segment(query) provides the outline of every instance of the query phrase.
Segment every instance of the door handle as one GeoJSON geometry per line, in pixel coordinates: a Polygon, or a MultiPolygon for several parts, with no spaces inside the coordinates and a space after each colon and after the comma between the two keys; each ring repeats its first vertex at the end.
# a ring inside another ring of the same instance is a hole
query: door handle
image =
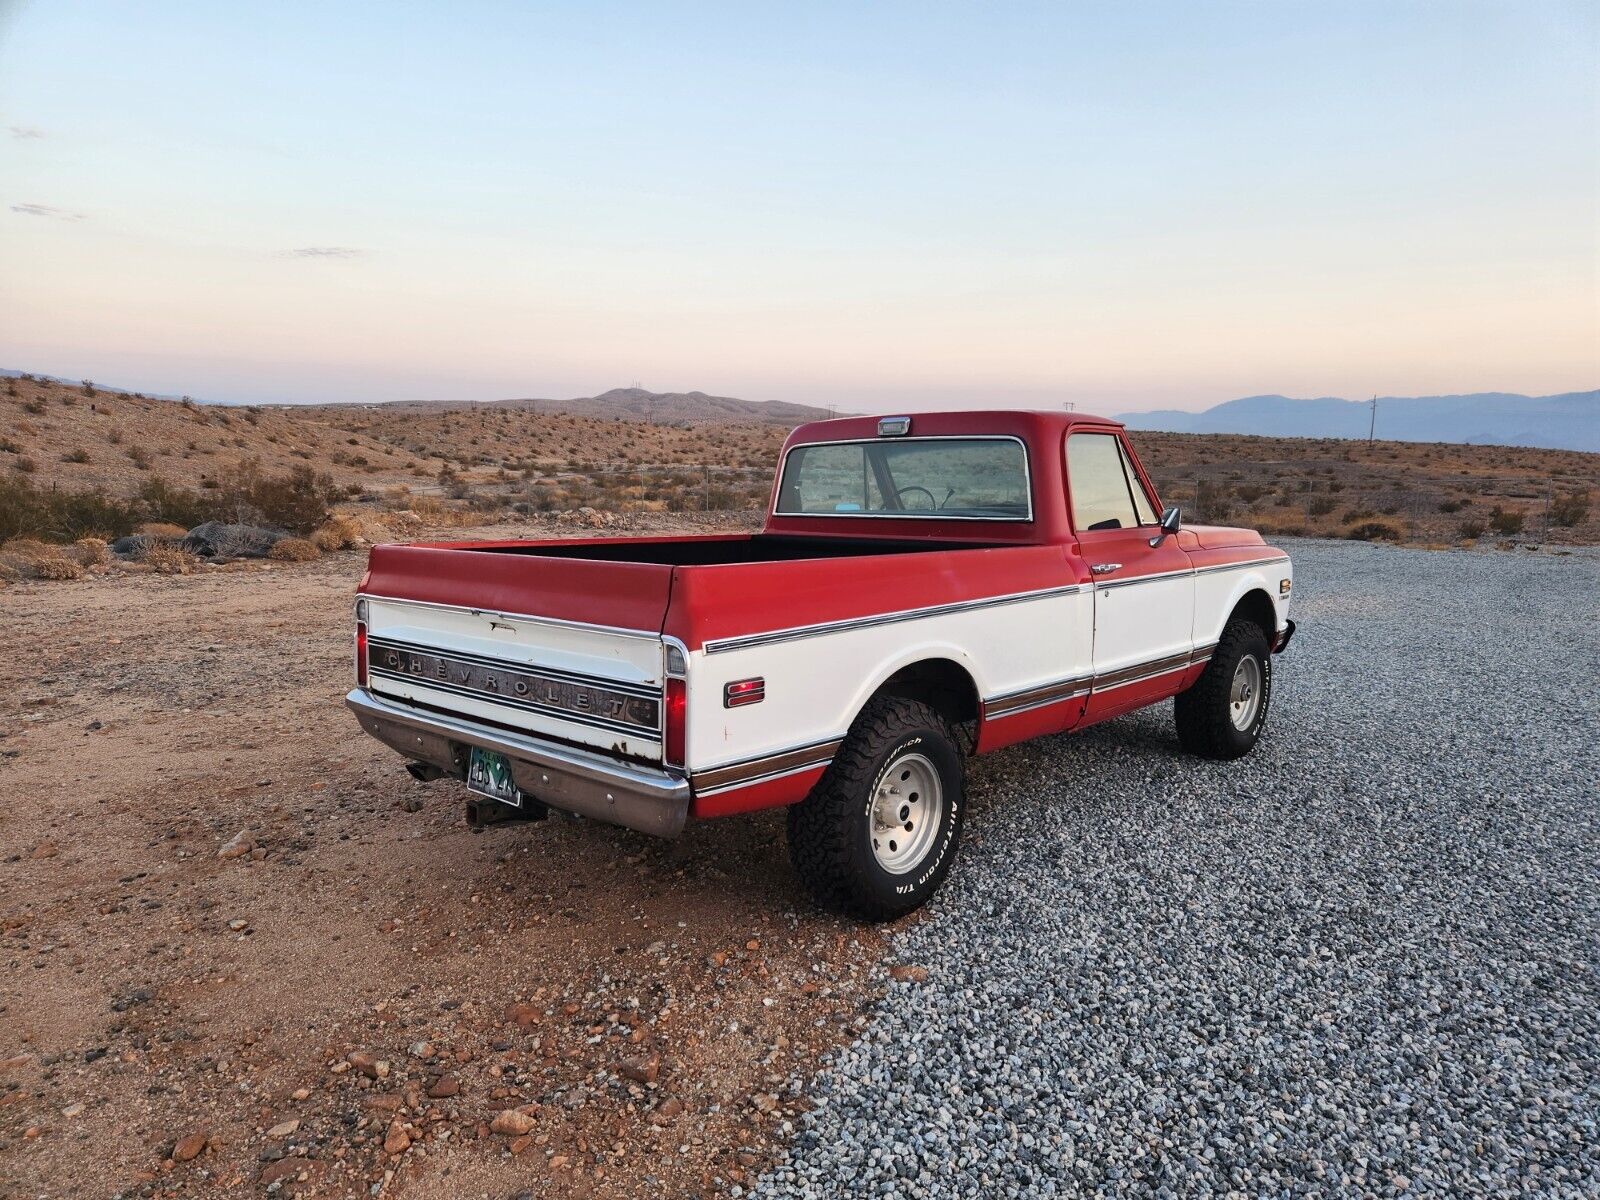
{"type": "Polygon", "coordinates": [[[1099,563],[1091,566],[1092,573],[1099,575],[1110,573],[1120,569],[1122,565],[1121,563],[1099,563]]]}

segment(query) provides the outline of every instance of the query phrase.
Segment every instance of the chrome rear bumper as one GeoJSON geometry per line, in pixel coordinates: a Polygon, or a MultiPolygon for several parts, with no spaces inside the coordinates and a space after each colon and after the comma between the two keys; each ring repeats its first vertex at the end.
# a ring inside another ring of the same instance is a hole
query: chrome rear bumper
{"type": "Polygon", "coordinates": [[[347,694],[345,701],[367,733],[412,760],[429,763],[458,778],[464,777],[468,749],[473,746],[503,753],[511,763],[513,776],[520,790],[551,807],[667,838],[677,836],[686,823],[692,791],[685,779],[663,770],[632,764],[437,713],[419,711],[358,687],[347,694]]]}

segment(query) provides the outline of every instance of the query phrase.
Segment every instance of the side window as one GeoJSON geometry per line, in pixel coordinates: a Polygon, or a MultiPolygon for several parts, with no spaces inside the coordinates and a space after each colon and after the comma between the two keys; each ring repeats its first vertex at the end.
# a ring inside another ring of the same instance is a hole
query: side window
{"type": "Polygon", "coordinates": [[[1138,474],[1129,456],[1126,448],[1119,439],[1117,444],[1138,520],[1139,525],[1156,525],[1158,520],[1138,474]]]}
{"type": "Polygon", "coordinates": [[[1120,443],[1113,434],[1080,433],[1069,436],[1067,446],[1068,485],[1070,492],[1073,523],[1078,532],[1133,527],[1139,523],[1124,467],[1120,443]]]}

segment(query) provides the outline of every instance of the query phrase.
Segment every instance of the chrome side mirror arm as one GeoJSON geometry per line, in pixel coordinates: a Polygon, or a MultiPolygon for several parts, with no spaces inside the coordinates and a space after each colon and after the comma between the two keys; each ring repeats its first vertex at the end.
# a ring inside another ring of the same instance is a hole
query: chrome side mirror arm
{"type": "Polygon", "coordinates": [[[1159,533],[1150,539],[1148,543],[1151,548],[1159,547],[1167,537],[1178,532],[1181,526],[1181,513],[1178,506],[1170,506],[1162,513],[1159,523],[1159,533]]]}

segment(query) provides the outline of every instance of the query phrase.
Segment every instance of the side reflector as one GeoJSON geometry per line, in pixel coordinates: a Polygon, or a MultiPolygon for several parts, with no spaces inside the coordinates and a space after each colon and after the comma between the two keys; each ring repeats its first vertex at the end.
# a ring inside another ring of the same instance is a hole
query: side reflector
{"type": "Polygon", "coordinates": [[[724,702],[726,709],[759,703],[764,700],[765,692],[764,676],[728,683],[724,690],[724,702]]]}
{"type": "Polygon", "coordinates": [[[1292,588],[1292,580],[1285,578],[1280,580],[1279,588],[1280,596],[1289,595],[1292,588]]]}
{"type": "Polygon", "coordinates": [[[686,680],[670,677],[665,682],[665,719],[663,753],[664,762],[668,765],[680,767],[685,766],[686,726],[686,680]]]}
{"type": "Polygon", "coordinates": [[[368,634],[366,624],[358,623],[355,628],[355,674],[357,686],[368,687],[368,634]]]}

